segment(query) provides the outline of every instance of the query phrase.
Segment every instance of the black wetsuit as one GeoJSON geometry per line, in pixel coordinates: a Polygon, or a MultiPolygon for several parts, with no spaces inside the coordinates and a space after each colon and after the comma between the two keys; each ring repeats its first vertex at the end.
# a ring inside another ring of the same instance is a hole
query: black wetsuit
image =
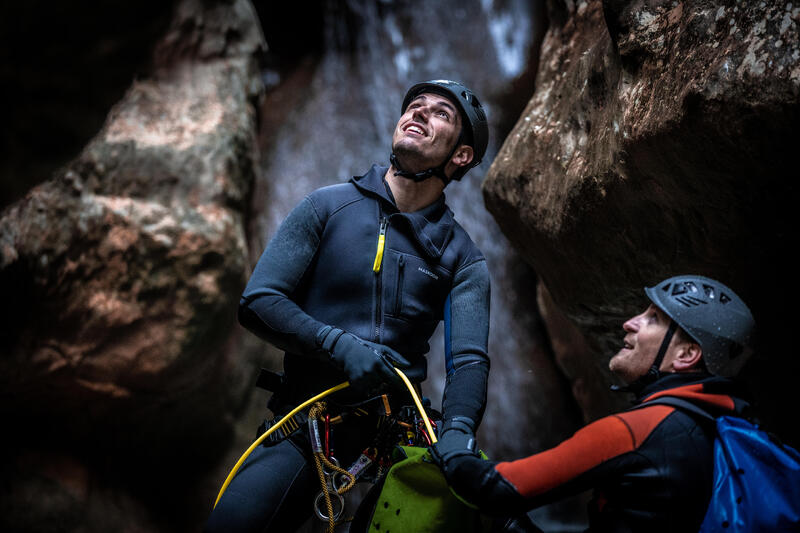
{"type": "Polygon", "coordinates": [[[554,448],[515,461],[498,463],[468,459],[461,462],[451,480],[454,489],[481,506],[499,513],[526,510],[593,488],[594,496],[589,506],[590,532],[697,532],[704,517],[712,491],[714,426],[704,419],[681,409],[655,402],[662,396],[676,397],[694,404],[714,416],[741,414],[748,404],[735,395],[736,386],[731,380],[699,374],[668,374],[644,389],[638,400],[640,407],[603,418],[588,425],[554,448]]]}
{"type": "MultiPolygon", "coordinates": [[[[408,375],[416,382],[425,378],[428,342],[439,321],[444,320],[447,378],[442,405],[444,418],[465,417],[479,424],[484,411],[488,374],[489,276],[484,257],[453,217],[443,195],[431,205],[414,213],[399,212],[383,177],[387,169],[373,165],[369,172],[348,182],[319,189],[305,198],[286,218],[260,258],[242,296],[238,318],[245,327],[286,352],[284,359],[285,382],[269,403],[273,412],[280,412],[348,379],[319,347],[318,332],[330,324],[369,341],[390,346],[413,363],[408,375]],[[386,237],[382,257],[377,254],[380,233],[386,237]]],[[[271,447],[259,447],[240,470],[207,522],[207,531],[290,531],[309,516],[314,495],[319,488],[313,468],[308,466],[307,436],[300,430],[289,439],[271,447]]],[[[355,458],[369,441],[371,429],[352,421],[347,428],[337,428],[337,455],[344,464],[355,458]]],[[[353,403],[363,399],[347,388],[335,397],[339,403],[353,403]]]]}

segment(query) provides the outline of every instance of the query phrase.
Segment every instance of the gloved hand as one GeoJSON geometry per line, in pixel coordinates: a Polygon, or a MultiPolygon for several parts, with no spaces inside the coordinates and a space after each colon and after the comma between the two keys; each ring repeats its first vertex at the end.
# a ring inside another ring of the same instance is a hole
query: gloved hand
{"type": "Polygon", "coordinates": [[[448,483],[456,494],[465,500],[477,506],[484,512],[491,515],[506,515],[526,511],[526,504],[524,499],[512,484],[507,481],[495,468],[497,463],[483,459],[478,449],[475,437],[473,433],[474,424],[472,420],[466,417],[454,417],[445,421],[441,438],[430,449],[433,459],[441,468],[448,483]]]}
{"type": "Polygon", "coordinates": [[[512,516],[526,511],[530,506],[511,483],[498,472],[495,467],[498,463],[481,459],[473,455],[458,455],[448,461],[448,468],[445,474],[448,483],[454,492],[467,501],[477,506],[487,514],[498,516],[512,516]]]}
{"type": "Polygon", "coordinates": [[[445,421],[442,427],[442,432],[437,442],[430,447],[430,452],[434,461],[442,470],[448,480],[451,474],[455,459],[459,457],[468,456],[475,458],[480,458],[474,433],[474,422],[466,417],[453,417],[445,421]]]}
{"type": "Polygon", "coordinates": [[[378,391],[385,387],[403,389],[404,385],[401,379],[392,367],[396,367],[402,370],[411,367],[410,363],[400,354],[387,346],[367,341],[340,329],[330,326],[324,326],[317,335],[317,343],[321,348],[329,353],[331,358],[344,372],[347,376],[351,386],[357,390],[366,394],[370,394],[378,391]]]}

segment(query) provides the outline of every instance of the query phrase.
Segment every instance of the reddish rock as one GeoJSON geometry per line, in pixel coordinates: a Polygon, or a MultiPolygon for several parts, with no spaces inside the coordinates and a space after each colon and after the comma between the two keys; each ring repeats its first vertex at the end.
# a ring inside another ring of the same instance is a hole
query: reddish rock
{"type": "Polygon", "coordinates": [[[794,275],[784,258],[797,199],[796,126],[800,117],[800,7],[784,2],[720,3],[704,1],[612,1],[549,2],[550,27],[543,43],[536,91],[495,160],[483,187],[486,203],[507,236],[539,274],[556,303],[584,333],[601,365],[618,349],[622,321],[646,304],[641,288],[678,273],[692,272],[718,278],[734,288],[750,303],[761,329],[761,355],[743,372],[757,392],[765,417],[799,441],[798,431],[778,417],[779,405],[799,405],[789,390],[789,376],[797,376],[798,365],[790,347],[784,318],[794,300],[794,275]]]}
{"type": "MultiPolygon", "coordinates": [[[[233,428],[231,416],[249,393],[251,366],[238,350],[235,309],[247,274],[248,258],[244,228],[245,204],[257,167],[256,106],[262,90],[256,62],[266,46],[254,13],[248,1],[210,3],[188,0],[178,6],[171,26],[156,48],[152,75],[136,81],[113,109],[102,129],[74,161],[3,212],[0,218],[0,285],[3,289],[3,353],[0,363],[4,416],[19,439],[10,444],[6,458],[34,449],[45,450],[33,470],[21,469],[23,484],[57,470],[58,488],[51,494],[73,496],[75,479],[105,480],[109,491],[120,490],[132,503],[118,512],[135,512],[142,504],[151,508],[165,487],[185,487],[212,468],[233,428]],[[48,458],[67,450],[82,466],[77,477],[48,458]]],[[[172,512],[177,523],[192,524],[208,511],[182,508],[180,495],[172,512]]],[[[83,530],[157,530],[106,527],[89,519],[83,530]]],[[[100,508],[94,493],[81,495],[82,506],[100,508]]],[[[26,502],[33,509],[47,505],[47,496],[26,502]]]]}
{"type": "Polygon", "coordinates": [[[539,283],[537,289],[537,302],[558,367],[570,383],[573,397],[582,411],[584,422],[588,423],[615,411],[625,408],[627,400],[623,395],[608,395],[609,387],[613,379],[602,358],[595,357],[592,349],[577,326],[558,308],[544,285],[539,283]]]}

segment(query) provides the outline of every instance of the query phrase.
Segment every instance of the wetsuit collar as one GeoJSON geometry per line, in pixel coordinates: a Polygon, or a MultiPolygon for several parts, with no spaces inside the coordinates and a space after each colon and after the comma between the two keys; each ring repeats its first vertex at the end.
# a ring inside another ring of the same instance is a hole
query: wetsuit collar
{"type": "Polygon", "coordinates": [[[399,212],[393,199],[388,192],[384,180],[388,167],[374,165],[364,176],[354,176],[350,181],[364,194],[378,198],[381,202],[385,211],[393,218],[401,218],[407,221],[415,239],[430,257],[438,260],[452,237],[454,226],[454,219],[452,213],[446,204],[446,199],[444,193],[434,202],[422,209],[411,213],[399,212]]]}
{"type": "Polygon", "coordinates": [[[740,384],[734,380],[704,373],[671,373],[665,375],[656,381],[646,386],[636,400],[636,404],[647,402],[666,395],[679,397],[692,402],[712,413],[721,414],[741,413],[748,408],[748,404],[743,398],[748,395],[740,384]]]}

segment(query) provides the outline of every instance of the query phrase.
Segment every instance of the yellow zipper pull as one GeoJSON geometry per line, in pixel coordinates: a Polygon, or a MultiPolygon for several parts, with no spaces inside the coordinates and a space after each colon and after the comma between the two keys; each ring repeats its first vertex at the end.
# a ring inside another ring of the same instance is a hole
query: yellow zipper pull
{"type": "Polygon", "coordinates": [[[384,216],[381,220],[377,250],[373,266],[373,272],[376,273],[380,272],[382,261],[385,243],[385,234],[388,221],[384,216]]]}

